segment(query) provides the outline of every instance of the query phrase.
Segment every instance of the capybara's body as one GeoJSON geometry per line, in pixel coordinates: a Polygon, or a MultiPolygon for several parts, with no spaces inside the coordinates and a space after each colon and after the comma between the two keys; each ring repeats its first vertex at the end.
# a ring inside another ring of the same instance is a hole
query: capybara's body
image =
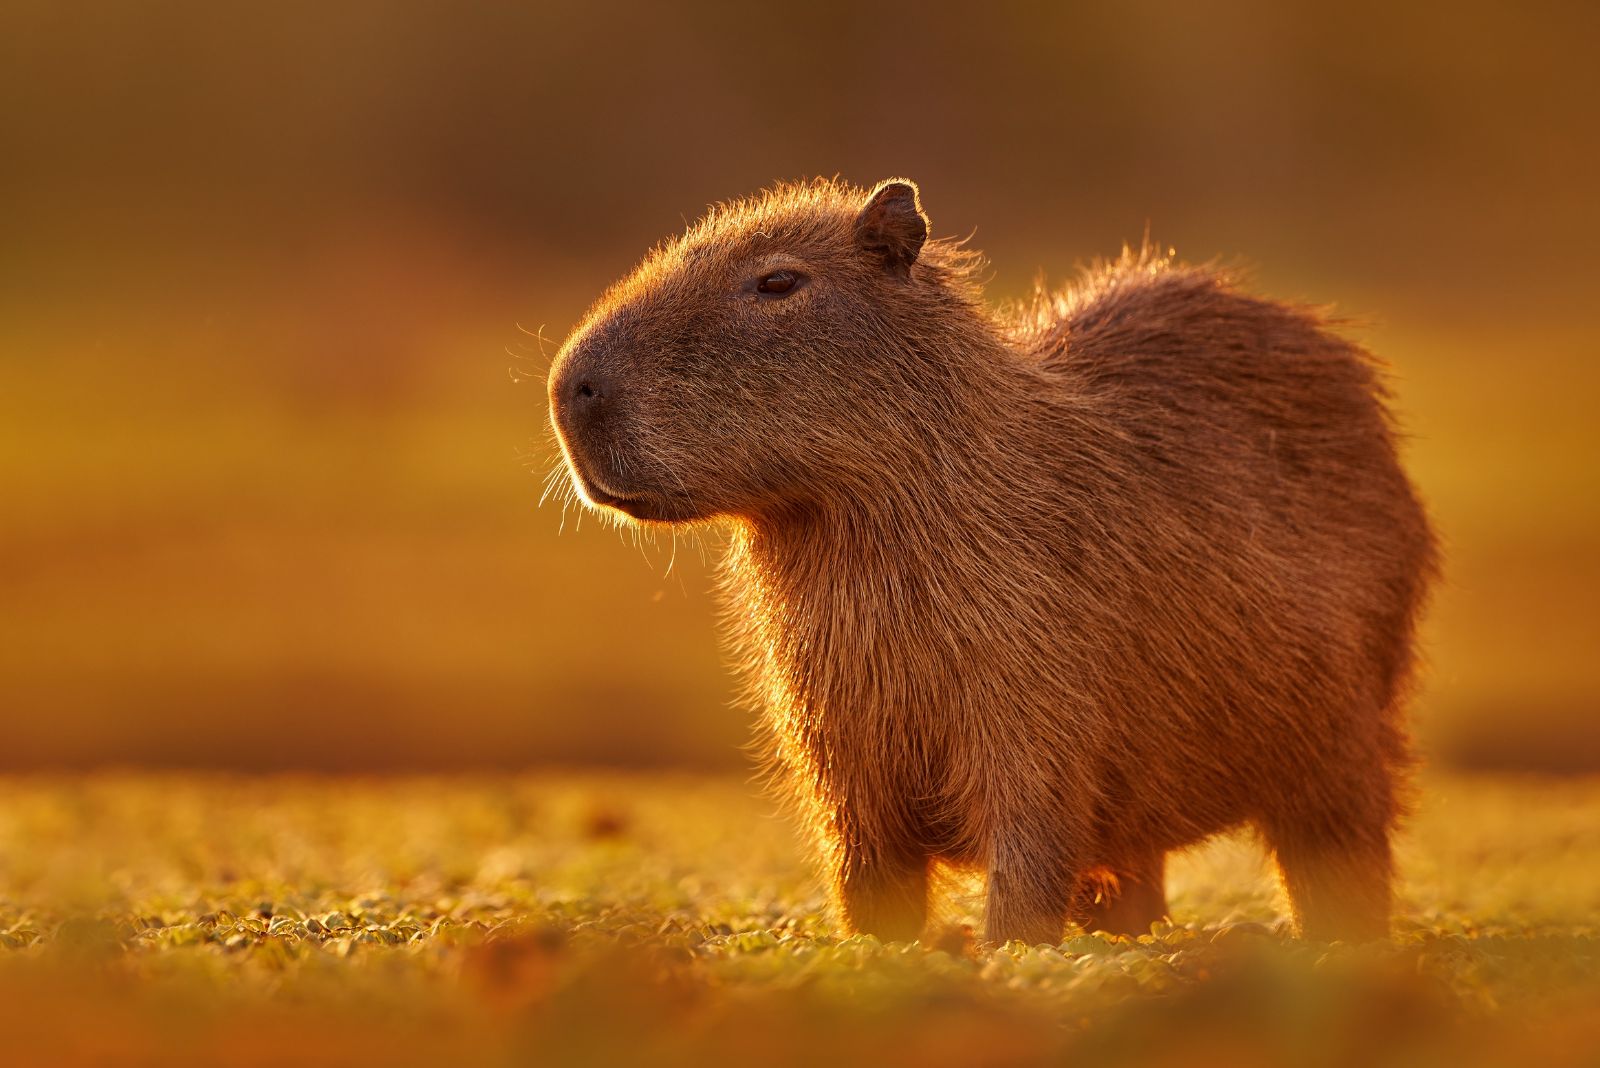
{"type": "Polygon", "coordinates": [[[1075,289],[1001,317],[984,306],[972,280],[976,257],[927,236],[914,185],[896,180],[868,195],[831,182],[792,187],[715,212],[600,301],[560,354],[550,379],[554,419],[576,483],[590,502],[647,522],[725,521],[732,535],[723,571],[735,644],[769,728],[773,760],[818,831],[845,925],[887,937],[916,937],[925,922],[929,866],[939,860],[988,870],[987,937],[1056,942],[1067,922],[1137,932],[1164,913],[1163,855],[1243,822],[1255,824],[1278,861],[1299,928],[1310,937],[1377,937],[1387,929],[1396,798],[1408,758],[1402,711],[1412,669],[1415,621],[1435,565],[1427,519],[1400,465],[1376,363],[1310,311],[1245,295],[1219,274],[1139,253],[1096,271],[1075,289]]]}

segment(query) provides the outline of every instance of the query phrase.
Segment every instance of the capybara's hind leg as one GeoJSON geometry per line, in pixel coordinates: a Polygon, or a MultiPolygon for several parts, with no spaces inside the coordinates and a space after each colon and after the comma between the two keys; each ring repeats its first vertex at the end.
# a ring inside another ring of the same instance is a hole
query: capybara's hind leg
{"type": "Polygon", "coordinates": [[[1103,931],[1114,934],[1133,935],[1148,934],[1152,923],[1165,918],[1167,914],[1164,874],[1164,853],[1157,852],[1135,863],[1092,871],[1081,881],[1071,918],[1087,931],[1103,931]]]}
{"type": "Polygon", "coordinates": [[[1314,813],[1277,814],[1261,821],[1261,830],[1274,854],[1299,936],[1315,940],[1367,941],[1387,937],[1391,903],[1392,858],[1390,832],[1394,814],[1387,800],[1369,797],[1360,804],[1314,813]]]}

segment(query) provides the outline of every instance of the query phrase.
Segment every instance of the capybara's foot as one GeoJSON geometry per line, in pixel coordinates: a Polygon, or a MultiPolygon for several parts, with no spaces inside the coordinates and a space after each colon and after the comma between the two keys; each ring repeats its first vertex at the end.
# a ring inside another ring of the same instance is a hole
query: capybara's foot
{"type": "Polygon", "coordinates": [[[1086,931],[1100,931],[1122,935],[1148,934],[1152,924],[1167,917],[1167,906],[1164,885],[1164,857],[1159,855],[1142,864],[1115,869],[1101,869],[1090,873],[1080,885],[1077,904],[1072,918],[1086,931]]]}

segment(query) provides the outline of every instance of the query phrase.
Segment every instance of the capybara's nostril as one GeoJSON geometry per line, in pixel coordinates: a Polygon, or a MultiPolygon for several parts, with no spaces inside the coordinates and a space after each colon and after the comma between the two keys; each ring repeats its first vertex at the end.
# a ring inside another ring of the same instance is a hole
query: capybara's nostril
{"type": "Polygon", "coordinates": [[[586,374],[576,380],[571,389],[570,402],[574,407],[581,409],[591,408],[607,398],[609,387],[600,377],[592,374],[586,374]]]}
{"type": "Polygon", "coordinates": [[[608,377],[585,360],[580,366],[574,361],[569,363],[552,382],[551,397],[553,414],[563,428],[572,433],[599,423],[612,404],[615,392],[608,377]]]}
{"type": "Polygon", "coordinates": [[[600,406],[610,391],[604,381],[594,374],[585,374],[572,382],[566,393],[566,403],[576,417],[598,417],[600,406]]]}

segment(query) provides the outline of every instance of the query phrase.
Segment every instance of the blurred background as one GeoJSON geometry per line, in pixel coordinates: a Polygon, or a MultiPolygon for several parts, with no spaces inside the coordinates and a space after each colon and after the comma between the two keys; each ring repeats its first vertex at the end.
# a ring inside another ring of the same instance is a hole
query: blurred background
{"type": "Polygon", "coordinates": [[[1336,304],[1395,369],[1413,469],[1448,541],[1449,574],[1426,631],[1431,670],[1416,716],[1426,751],[1442,764],[1560,770],[1600,767],[1600,433],[1595,320],[1600,9],[1592,5],[1177,3],[951,6],[473,3],[71,4],[4,0],[0,24],[0,767],[16,770],[110,765],[379,771],[568,764],[739,768],[749,728],[717,651],[709,559],[689,543],[639,546],[600,523],[539,505],[540,477],[556,458],[545,429],[543,366],[591,298],[711,201],[752,192],[778,178],[915,176],[937,233],[975,235],[993,261],[991,297],[1012,299],[1148,232],[1186,258],[1243,260],[1267,294],[1336,304]]]}

